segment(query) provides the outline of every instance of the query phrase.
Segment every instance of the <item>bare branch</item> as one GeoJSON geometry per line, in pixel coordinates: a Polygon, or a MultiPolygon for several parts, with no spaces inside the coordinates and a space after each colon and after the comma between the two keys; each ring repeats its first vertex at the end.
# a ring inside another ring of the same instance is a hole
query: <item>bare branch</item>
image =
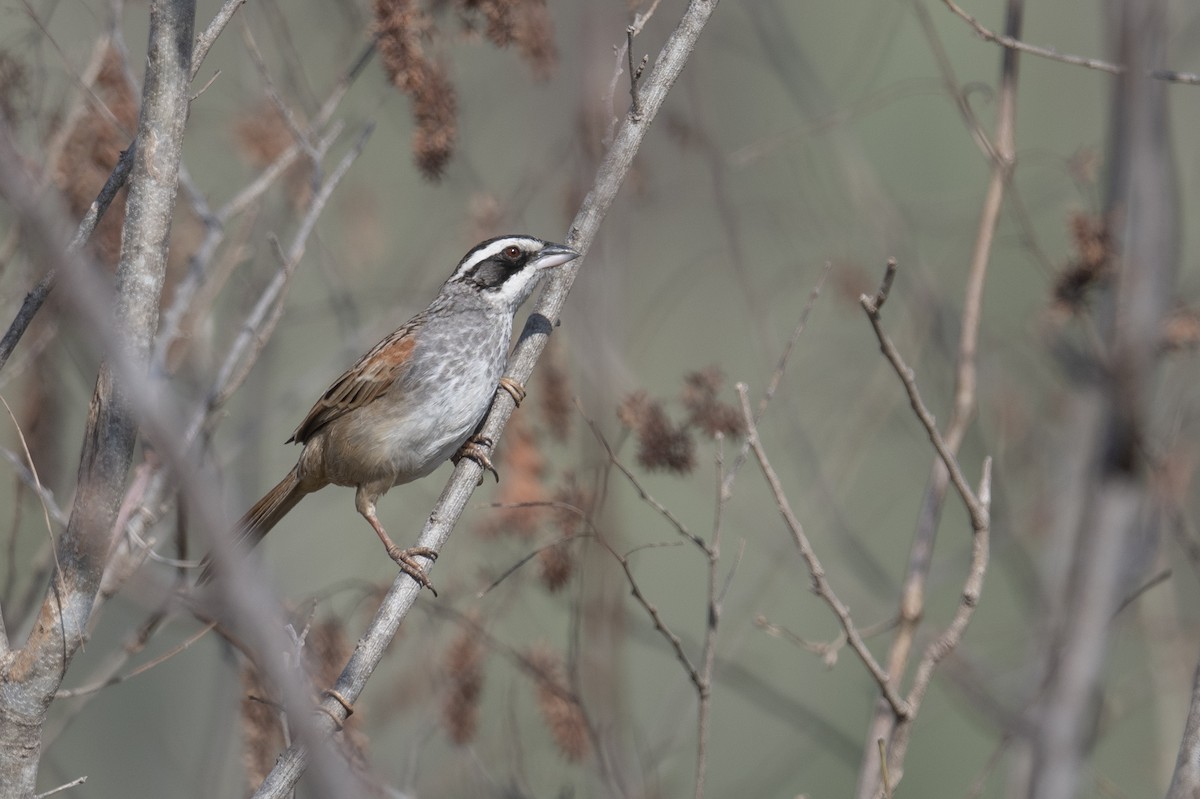
{"type": "Polygon", "coordinates": [[[952,483],[962,498],[971,516],[973,527],[987,526],[985,510],[967,482],[948,443],[938,430],[935,419],[922,400],[912,369],[907,366],[892,341],[883,330],[880,316],[873,304],[873,298],[863,294],[859,301],[866,312],[879,340],[881,349],[903,383],[911,405],[948,472],[952,483]]]}
{"type": "Polygon", "coordinates": [[[897,692],[889,676],[882,668],[867,647],[853,621],[848,608],[838,597],[829,583],[824,570],[801,525],[791,509],[780,480],[771,466],[761,442],[749,403],[747,386],[739,383],[737,387],[748,432],[748,439],[780,512],[807,566],[812,579],[814,592],[828,604],[838,619],[852,649],[867,668],[897,717],[906,718],[911,714],[908,704],[897,692]]]}
{"type": "MultiPolygon", "coordinates": [[[[932,463],[928,485],[921,504],[900,597],[897,631],[887,656],[889,674],[906,673],[925,604],[925,589],[953,462],[976,410],[977,354],[983,295],[993,244],[1015,163],[1016,97],[1019,64],[1015,50],[1004,50],[1001,61],[995,134],[991,140],[982,129],[949,71],[949,64],[921,5],[917,8],[939,60],[946,81],[973,136],[991,158],[991,172],[967,275],[956,364],[954,400],[943,443],[932,463]]],[[[940,436],[928,411],[923,411],[910,370],[900,365],[899,356],[879,325],[879,315],[894,278],[897,263],[891,259],[876,298],[861,300],[885,352],[903,380],[914,408],[936,445],[940,436]]],[[[878,792],[881,767],[876,740],[892,738],[897,721],[880,702],[867,732],[859,774],[857,797],[864,799],[878,792]]],[[[1008,0],[1005,29],[1013,37],[1020,36],[1024,0],[1008,0]]],[[[954,484],[967,503],[966,481],[958,474],[954,484]]],[[[898,747],[889,744],[887,751],[894,753],[898,747]]]]}

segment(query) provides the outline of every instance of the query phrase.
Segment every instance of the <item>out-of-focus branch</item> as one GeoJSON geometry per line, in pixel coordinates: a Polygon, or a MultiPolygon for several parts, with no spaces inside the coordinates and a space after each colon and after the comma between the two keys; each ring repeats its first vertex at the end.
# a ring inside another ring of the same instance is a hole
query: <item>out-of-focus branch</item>
{"type": "MultiPolygon", "coordinates": [[[[117,193],[126,183],[134,162],[137,142],[136,138],[121,154],[116,165],[80,223],[71,244],[71,252],[78,252],[89,239],[117,193]]],[[[4,367],[24,333],[54,287],[56,272],[51,268],[27,295],[15,318],[0,341],[0,370],[4,367]]],[[[194,79],[208,51],[235,12],[246,0],[225,0],[220,10],[195,43],[189,66],[188,82],[194,79]]],[[[0,117],[0,125],[6,123],[0,117]]]]}
{"type": "MultiPolygon", "coordinates": [[[[1127,68],[1126,64],[1109,62],[1104,60],[1061,53],[1054,49],[1030,44],[1020,40],[1017,34],[999,34],[989,29],[951,0],[942,0],[949,10],[969,25],[980,38],[1000,45],[1011,50],[1020,51],[1059,62],[1101,71],[1116,75],[1123,74],[1127,68]]],[[[1200,84],[1200,74],[1155,68],[1144,65],[1146,76],[1170,82],[1194,85],[1200,84]]]]}
{"type": "MultiPolygon", "coordinates": [[[[205,287],[213,279],[211,264],[226,235],[226,227],[234,218],[254,205],[285,173],[303,153],[300,144],[294,141],[251,182],[239,191],[215,212],[205,218],[206,230],[204,238],[192,257],[186,276],[175,289],[173,303],[164,311],[161,330],[152,362],[155,371],[166,373],[168,369],[167,361],[172,345],[176,343],[186,318],[190,315],[195,319],[201,311],[195,306],[205,287]]],[[[375,51],[372,43],[364,49],[346,72],[334,85],[311,123],[309,137],[317,140],[312,146],[321,157],[341,131],[340,124],[330,124],[333,115],[350,86],[360,74],[375,51]]]]}
{"type": "Polygon", "coordinates": [[[1018,790],[1033,799],[1056,799],[1075,795],[1092,740],[1093,704],[1104,667],[1112,618],[1128,591],[1143,578],[1129,567],[1141,561],[1137,548],[1157,516],[1145,453],[1158,379],[1161,324],[1174,300],[1181,231],[1176,161],[1171,148],[1168,85],[1145,76],[1151,66],[1162,61],[1170,35],[1166,0],[1113,0],[1108,21],[1117,60],[1129,68],[1112,81],[1106,210],[1114,246],[1114,275],[1099,307],[1104,349],[1101,378],[1083,387],[1076,398],[1081,405],[1079,438],[1088,444],[1084,474],[1058,501],[1082,509],[1061,545],[1073,555],[1063,573],[1051,576],[1054,593],[1040,668],[1041,686],[1028,721],[1029,783],[1018,790]]]}
{"type": "MultiPolygon", "coordinates": [[[[652,70],[640,85],[641,113],[637,118],[628,113],[596,174],[595,180],[572,224],[565,243],[585,255],[625,178],[650,125],[690,55],[704,27],[716,7],[718,0],[692,0],[678,25],[665,44],[652,70]]],[[[421,587],[407,575],[399,574],[335,685],[336,695],[350,702],[356,701],[418,595],[421,587]]],[[[506,375],[523,384],[528,378],[547,341],[581,265],[582,257],[558,270],[541,296],[524,328],[509,363],[506,375]]],[[[424,527],[417,544],[439,550],[444,545],[475,488],[483,468],[470,459],[461,459],[424,527]]],[[[309,756],[305,747],[296,744],[283,753],[255,795],[257,799],[286,796],[304,771],[309,756]]],[[[516,406],[506,392],[500,392],[479,432],[496,442],[516,406]]],[[[333,697],[323,698],[318,723],[330,734],[349,711],[333,697]]],[[[428,570],[433,562],[422,562],[428,570]]]]}
{"type": "MultiPolygon", "coordinates": [[[[0,794],[32,795],[41,751],[42,728],[50,702],[83,638],[100,583],[137,433],[127,390],[107,360],[101,367],[89,413],[71,519],[56,548],[59,570],[53,575],[36,624],[24,646],[5,663],[0,679],[8,687],[0,699],[0,794]]],[[[167,242],[174,206],[187,112],[194,0],[155,0],[150,7],[150,39],[137,139],[141,143],[133,162],[121,257],[117,272],[115,316],[122,350],[113,356],[144,368],[158,321],[159,299],[165,273],[167,242]]],[[[4,193],[21,206],[14,192],[22,182],[19,175],[4,174],[4,193]]],[[[45,227],[45,222],[32,207],[24,209],[22,222],[45,227]]],[[[56,239],[56,231],[42,230],[47,246],[56,239]]]]}
{"type": "Polygon", "coordinates": [[[1165,799],[1192,799],[1200,794],[1200,666],[1196,666],[1188,714],[1170,786],[1165,799]]]}

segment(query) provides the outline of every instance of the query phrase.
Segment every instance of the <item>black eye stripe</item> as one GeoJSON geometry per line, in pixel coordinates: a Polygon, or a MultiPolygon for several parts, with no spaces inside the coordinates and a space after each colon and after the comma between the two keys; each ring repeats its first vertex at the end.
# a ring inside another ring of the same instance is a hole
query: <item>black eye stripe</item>
{"type": "Polygon", "coordinates": [[[498,289],[511,277],[522,269],[529,260],[529,254],[522,252],[515,260],[501,253],[492,256],[482,261],[463,274],[462,279],[472,283],[483,289],[498,289]]]}

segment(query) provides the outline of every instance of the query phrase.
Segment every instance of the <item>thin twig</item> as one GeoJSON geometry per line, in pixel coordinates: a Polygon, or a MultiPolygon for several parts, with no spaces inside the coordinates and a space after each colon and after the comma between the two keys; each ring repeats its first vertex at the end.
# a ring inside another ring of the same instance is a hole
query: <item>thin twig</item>
{"type": "Polygon", "coordinates": [[[588,425],[597,441],[604,449],[610,462],[624,475],[643,501],[663,517],[678,533],[708,555],[710,547],[701,537],[693,533],[667,508],[649,493],[630,469],[620,461],[595,422],[585,412],[577,397],[575,401],[577,409],[588,425]]]}
{"type": "Polygon", "coordinates": [[[694,799],[703,799],[706,776],[712,689],[718,628],[723,609],[723,602],[737,565],[730,569],[723,586],[719,586],[718,570],[721,548],[721,537],[724,508],[729,498],[724,489],[724,435],[718,434],[715,461],[715,501],[713,534],[709,545],[706,550],[708,556],[707,611],[698,687],[697,736],[697,756],[694,792],[694,799]]]}
{"type": "Polygon", "coordinates": [[[912,369],[908,367],[892,341],[883,330],[880,315],[874,308],[873,298],[863,294],[859,303],[865,310],[879,341],[881,350],[900,378],[915,413],[924,427],[931,442],[949,473],[951,481],[966,505],[974,526],[986,525],[984,509],[962,473],[954,454],[938,429],[935,418],[925,405],[920,395],[912,369]]]}
{"type": "MultiPolygon", "coordinates": [[[[613,109],[617,86],[623,69],[622,63],[631,51],[631,40],[638,35],[655,12],[662,0],[653,0],[646,11],[635,13],[632,23],[627,27],[627,38],[620,47],[614,47],[615,61],[614,70],[605,95],[603,108],[613,109]]],[[[617,128],[620,117],[613,111],[604,140],[605,145],[611,144],[613,136],[617,128]]],[[[629,55],[630,64],[633,60],[629,55]]]]}
{"type": "MultiPolygon", "coordinates": [[[[76,688],[59,690],[56,694],[56,699],[71,698],[95,693],[109,686],[132,679],[162,664],[185,651],[216,627],[216,622],[208,622],[196,632],[166,652],[122,675],[114,674],[76,688]]],[[[133,647],[127,646],[129,656],[143,649],[150,635],[140,634],[133,647]]]]}
{"type": "Polygon", "coordinates": [[[654,627],[670,645],[677,659],[683,667],[688,677],[702,696],[706,689],[699,671],[684,651],[681,638],[667,626],[657,608],[645,595],[632,572],[628,556],[617,553],[602,535],[596,538],[621,566],[634,599],[642,606],[651,620],[654,627]]]}
{"type": "Polygon", "coordinates": [[[217,13],[203,32],[197,36],[193,48],[191,71],[191,80],[194,81],[205,58],[216,40],[232,18],[235,13],[247,0],[225,0],[217,13]]]}
{"type": "MultiPolygon", "coordinates": [[[[549,542],[531,550],[502,572],[488,585],[476,593],[475,598],[481,599],[497,587],[512,575],[534,559],[543,552],[580,538],[592,538],[595,532],[560,536],[549,542]]],[[[575,510],[579,510],[564,503],[518,503],[515,507],[526,506],[556,505],[575,510]]],[[[490,507],[514,507],[514,505],[498,504],[490,507]]]]}
{"type": "MultiPolygon", "coordinates": [[[[26,438],[15,415],[4,397],[0,394],[0,403],[2,403],[12,422],[25,457],[25,465],[32,477],[35,492],[39,499],[43,512],[48,541],[53,559],[56,574],[59,582],[63,581],[63,575],[55,542],[54,527],[51,522],[50,506],[46,498],[47,491],[39,478],[34,460],[28,446],[26,438]]],[[[8,643],[6,638],[0,641],[0,656],[7,650],[8,643]]]]}
{"type": "MultiPolygon", "coordinates": [[[[792,354],[807,325],[809,319],[825,283],[833,269],[833,263],[828,261],[809,294],[786,344],[783,349],[756,409],[754,419],[758,421],[772,401],[781,384],[792,354]]],[[[748,458],[750,447],[749,440],[744,440],[734,461],[726,475],[722,491],[731,491],[733,482],[748,458]]]]}
{"type": "MultiPolygon", "coordinates": [[[[847,643],[845,632],[840,632],[832,641],[809,641],[783,626],[773,623],[763,615],[758,615],[753,623],[769,635],[788,641],[822,658],[828,668],[835,665],[840,651],[847,643]]],[[[864,640],[894,628],[898,622],[894,617],[859,629],[864,640]]]]}
{"type": "Polygon", "coordinates": [[[87,782],[88,776],[83,776],[45,792],[36,795],[33,799],[42,799],[83,784],[87,782]]]}
{"type": "Polygon", "coordinates": [[[826,602],[837,616],[851,648],[865,665],[897,717],[906,718],[911,714],[908,703],[898,694],[889,677],[868,649],[853,621],[848,608],[838,597],[829,583],[824,570],[799,521],[793,513],[781,482],[771,465],[759,437],[755,419],[750,407],[746,384],[738,383],[737,388],[747,429],[747,438],[774,497],[778,508],[810,572],[814,592],[826,602]]]}
{"type": "MultiPolygon", "coordinates": [[[[280,257],[280,266],[274,278],[267,284],[254,308],[243,323],[241,332],[230,348],[209,392],[206,411],[210,415],[223,406],[245,379],[259,352],[269,339],[282,311],[282,296],[304,253],[308,237],[334,190],[365,147],[374,129],[374,122],[365,126],[355,143],[323,183],[313,198],[286,252],[276,252],[280,257]]],[[[320,142],[318,152],[322,154],[332,142],[332,137],[320,142]]]]}

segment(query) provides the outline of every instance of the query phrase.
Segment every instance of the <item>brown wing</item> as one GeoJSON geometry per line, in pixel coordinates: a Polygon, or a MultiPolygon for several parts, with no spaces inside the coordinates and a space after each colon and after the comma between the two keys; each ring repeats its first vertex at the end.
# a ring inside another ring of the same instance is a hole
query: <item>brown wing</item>
{"type": "Polygon", "coordinates": [[[415,332],[423,318],[419,315],[384,339],[337,379],[314,405],[287,441],[304,443],[322,427],[345,414],[370,403],[385,393],[402,374],[417,342],[415,332]]]}

